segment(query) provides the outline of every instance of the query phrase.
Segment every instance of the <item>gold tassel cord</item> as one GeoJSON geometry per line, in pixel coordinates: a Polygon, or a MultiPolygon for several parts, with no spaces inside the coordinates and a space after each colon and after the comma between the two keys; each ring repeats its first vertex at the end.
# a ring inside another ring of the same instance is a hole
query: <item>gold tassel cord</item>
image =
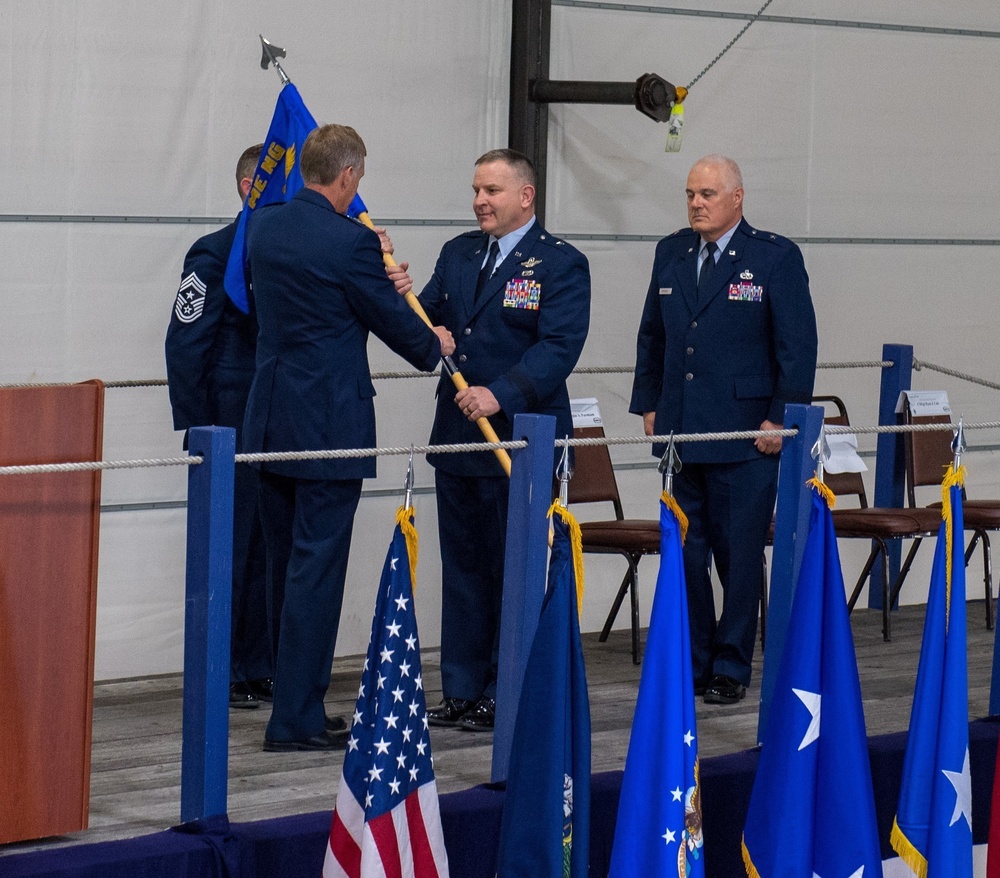
{"type": "Polygon", "coordinates": [[[673,513],[677,519],[680,530],[682,544],[685,541],[689,523],[686,516],[675,499],[664,490],[661,495],[661,500],[673,513]]]}
{"type": "Polygon", "coordinates": [[[548,517],[552,517],[557,514],[567,526],[569,531],[574,573],[575,579],[578,610],[578,615],[582,617],[584,589],[584,576],[582,542],[582,535],[580,527],[572,513],[557,499],[553,502],[548,511],[548,517]]]}
{"type": "Polygon", "coordinates": [[[414,508],[400,506],[396,514],[396,524],[400,526],[405,539],[410,570],[411,587],[415,595],[416,587],[416,574],[418,550],[418,535],[414,524],[415,512],[414,508]]]}
{"type": "Polygon", "coordinates": [[[836,497],[830,488],[814,476],[806,482],[807,486],[814,488],[826,502],[829,508],[834,509],[836,502],[836,497]]]}
{"type": "Polygon", "coordinates": [[[950,616],[950,604],[952,580],[953,540],[953,512],[951,502],[951,487],[963,487],[965,483],[966,467],[961,465],[956,472],[953,464],[949,464],[942,483],[942,517],[946,524],[946,631],[948,620],[950,616]]]}

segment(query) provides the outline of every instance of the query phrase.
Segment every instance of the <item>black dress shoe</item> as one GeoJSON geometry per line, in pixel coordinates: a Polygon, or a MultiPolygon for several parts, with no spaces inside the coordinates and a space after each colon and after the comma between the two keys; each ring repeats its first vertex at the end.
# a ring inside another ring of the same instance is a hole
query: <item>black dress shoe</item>
{"type": "Polygon", "coordinates": [[[445,697],[439,706],[427,711],[428,725],[443,727],[457,727],[462,717],[476,705],[472,700],[445,697]]]}
{"type": "Polygon", "coordinates": [[[746,687],[733,678],[725,675],[715,675],[704,692],[704,702],[712,704],[735,704],[744,698],[746,693],[746,687]]]}
{"type": "Polygon", "coordinates": [[[493,731],[495,719],[495,699],[483,697],[478,701],[474,707],[463,715],[459,723],[460,728],[471,731],[493,731]]]}
{"type": "Polygon", "coordinates": [[[272,676],[249,681],[249,687],[252,693],[262,702],[273,702],[273,688],[274,682],[272,676]]]}
{"type": "Polygon", "coordinates": [[[700,697],[704,695],[709,685],[707,681],[703,679],[695,679],[693,686],[693,692],[696,697],[700,697]]]}
{"type": "Polygon", "coordinates": [[[259,700],[246,682],[239,682],[235,683],[231,683],[229,689],[229,704],[230,708],[241,709],[255,709],[259,708],[259,700]]]}
{"type": "Polygon", "coordinates": [[[349,736],[349,731],[347,723],[342,717],[335,717],[325,716],[325,731],[339,740],[345,739],[349,736]]]}
{"type": "Polygon", "coordinates": [[[301,740],[289,741],[280,741],[264,739],[263,750],[269,752],[323,751],[341,750],[344,746],[345,736],[332,734],[324,730],[318,735],[301,740]]]}

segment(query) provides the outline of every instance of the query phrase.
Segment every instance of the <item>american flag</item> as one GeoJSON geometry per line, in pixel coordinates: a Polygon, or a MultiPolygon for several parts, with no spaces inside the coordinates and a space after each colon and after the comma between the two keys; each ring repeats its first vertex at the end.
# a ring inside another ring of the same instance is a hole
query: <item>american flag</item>
{"type": "Polygon", "coordinates": [[[323,870],[323,878],[449,878],[426,715],[412,586],[417,554],[417,534],[412,522],[412,509],[401,508],[381,578],[368,651],[351,727],[323,870]]]}

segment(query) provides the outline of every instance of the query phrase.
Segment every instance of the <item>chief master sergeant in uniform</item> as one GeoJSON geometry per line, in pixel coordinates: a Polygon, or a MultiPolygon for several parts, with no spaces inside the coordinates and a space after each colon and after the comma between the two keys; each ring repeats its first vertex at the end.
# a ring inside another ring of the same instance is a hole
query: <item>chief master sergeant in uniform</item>
{"type": "MultiPolygon", "coordinates": [[[[809,403],[812,394],[817,352],[816,323],[800,248],[784,237],[753,228],[742,218],[743,192],[740,170],[733,160],[715,155],[700,159],[689,172],[686,190],[690,227],[659,241],[638,335],[636,365],[630,411],[643,416],[645,435],[777,429],[782,425],[785,403],[809,403]]],[[[750,679],[758,613],[762,554],[774,507],[781,437],[739,441],[694,442],[681,445],[682,469],[674,478],[674,496],[690,521],[684,547],[695,690],[709,703],[732,704],[743,698],[750,679]],[[714,558],[723,590],[722,613],[717,623],[709,571],[714,558]]],[[[663,455],[663,445],[653,445],[653,455],[663,455]]]]}
{"type": "MultiPolygon", "coordinates": [[[[376,446],[374,395],[366,351],[370,331],[416,368],[429,371],[455,348],[450,333],[440,327],[430,331],[407,305],[385,273],[379,236],[345,214],[364,172],[366,148],[356,130],[337,124],[313,129],[302,146],[300,164],[305,186],[289,202],[258,208],[249,224],[248,257],[260,328],[256,370],[245,421],[245,448],[252,452],[369,448],[376,446]]],[[[281,606],[273,710],[265,735],[265,751],[330,750],[342,745],[348,734],[344,719],[325,717],[324,696],[329,686],[355,512],[360,499],[363,479],[377,474],[374,457],[262,463],[261,467],[261,506],[275,606],[281,606]]],[[[410,279],[404,273],[397,283],[409,287],[410,279]]]]}
{"type": "MultiPolygon", "coordinates": [[[[252,307],[247,315],[237,308],[223,289],[223,277],[237,227],[236,221],[196,241],[186,256],[165,343],[169,395],[175,430],[212,425],[236,429],[238,451],[249,389],[254,375],[257,323],[252,307]]],[[[273,672],[273,656],[267,617],[264,546],[258,509],[257,472],[243,464],[235,469],[230,690],[230,707],[257,708],[260,700],[270,701],[273,672]]],[[[237,162],[236,179],[241,201],[247,197],[263,144],[246,149],[237,162]]]]}
{"type": "MultiPolygon", "coordinates": [[[[572,420],[566,381],[582,351],[589,325],[590,279],[587,258],[573,247],[548,233],[535,219],[535,174],[530,159],[510,149],[489,151],[475,162],[473,207],[481,230],[459,236],[443,246],[434,273],[419,299],[431,318],[451,330],[456,340],[457,365],[470,386],[457,394],[449,377],[439,383],[431,444],[483,442],[474,420],[487,416],[501,440],[511,438],[514,415],[529,412],[556,416],[556,436],[572,435],[572,420]]],[[[428,454],[435,471],[442,569],[442,625],[441,670],[444,701],[427,713],[430,724],[478,730],[493,729],[509,480],[492,453],[428,454]]]]}

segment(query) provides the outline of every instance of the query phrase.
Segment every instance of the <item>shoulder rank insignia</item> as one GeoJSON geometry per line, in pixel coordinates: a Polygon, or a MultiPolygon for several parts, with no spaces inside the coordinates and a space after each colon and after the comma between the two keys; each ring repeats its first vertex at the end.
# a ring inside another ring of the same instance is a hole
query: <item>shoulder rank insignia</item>
{"type": "Polygon", "coordinates": [[[533,268],[541,263],[543,260],[534,257],[530,257],[530,258],[521,263],[522,266],[529,269],[533,268]]]}
{"type": "Polygon", "coordinates": [[[741,273],[740,278],[743,280],[753,280],[753,273],[748,270],[746,270],[741,273]]]}

